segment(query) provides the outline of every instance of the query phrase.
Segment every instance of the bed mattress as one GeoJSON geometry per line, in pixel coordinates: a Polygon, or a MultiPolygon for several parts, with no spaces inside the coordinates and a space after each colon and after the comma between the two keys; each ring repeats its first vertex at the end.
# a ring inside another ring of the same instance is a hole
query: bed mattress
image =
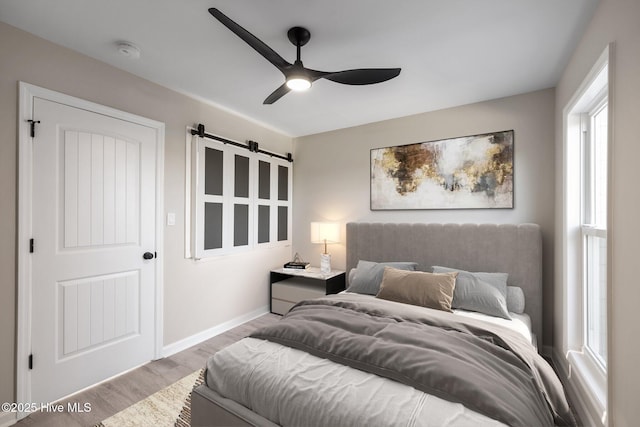
{"type": "Polygon", "coordinates": [[[388,425],[414,427],[459,426],[479,425],[488,426],[501,426],[505,425],[465,408],[462,404],[455,404],[417,390],[412,387],[314,356],[302,351],[267,341],[251,338],[245,338],[213,356],[207,364],[207,386],[224,397],[235,401],[279,425],[286,426],[325,426],[388,425]],[[304,392],[313,389],[313,394],[304,392]]]}
{"type": "MultiPolygon", "coordinates": [[[[206,382],[208,387],[224,397],[233,400],[279,425],[288,426],[366,425],[423,426],[467,426],[471,425],[500,426],[505,425],[473,411],[458,403],[453,403],[423,392],[404,384],[321,358],[293,348],[256,338],[246,338],[218,353],[208,361],[206,382]]],[[[531,343],[531,333],[527,323],[527,316],[516,316],[510,321],[458,310],[456,314],[497,323],[520,332],[531,343]]]]}

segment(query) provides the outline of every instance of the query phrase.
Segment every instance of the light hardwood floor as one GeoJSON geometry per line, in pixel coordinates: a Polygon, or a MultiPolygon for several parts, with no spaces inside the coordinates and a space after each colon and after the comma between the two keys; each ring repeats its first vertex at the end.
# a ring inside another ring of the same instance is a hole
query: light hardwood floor
{"type": "Polygon", "coordinates": [[[204,367],[207,359],[213,354],[225,347],[243,338],[259,327],[270,324],[278,320],[281,316],[270,314],[266,314],[260,317],[228,331],[172,356],[145,364],[139,368],[89,389],[61,402],[66,407],[69,402],[78,402],[81,407],[86,403],[91,403],[91,411],[83,413],[52,413],[40,412],[32,414],[14,425],[21,427],[43,426],[50,427],[69,427],[92,426],[199,369],[204,367]]]}

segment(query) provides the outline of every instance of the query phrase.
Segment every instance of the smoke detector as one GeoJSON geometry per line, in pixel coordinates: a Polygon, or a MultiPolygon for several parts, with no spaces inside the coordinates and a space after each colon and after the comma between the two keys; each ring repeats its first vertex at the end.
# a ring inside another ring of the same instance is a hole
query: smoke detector
{"type": "Polygon", "coordinates": [[[116,42],[117,51],[122,55],[131,59],[138,59],[140,56],[140,50],[137,46],[132,43],[124,41],[116,42]]]}

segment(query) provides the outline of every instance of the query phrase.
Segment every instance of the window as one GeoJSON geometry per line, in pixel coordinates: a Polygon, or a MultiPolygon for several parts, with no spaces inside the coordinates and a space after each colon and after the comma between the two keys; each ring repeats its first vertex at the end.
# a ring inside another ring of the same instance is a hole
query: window
{"type": "Polygon", "coordinates": [[[187,177],[190,182],[190,201],[187,218],[192,219],[188,230],[190,238],[186,250],[187,257],[203,258],[248,250],[257,247],[290,244],[291,216],[291,188],[292,166],[290,162],[212,139],[189,135],[191,150],[187,167],[192,173],[187,177]]]}
{"type": "Polygon", "coordinates": [[[609,49],[607,48],[567,106],[563,109],[563,209],[562,242],[563,249],[562,278],[564,308],[562,350],[566,355],[573,386],[583,402],[590,402],[584,408],[592,421],[599,420],[604,424],[606,417],[607,394],[608,328],[607,297],[609,290],[608,258],[609,208],[608,203],[609,161],[608,156],[610,132],[608,124],[610,112],[609,99],[609,49]]]}
{"type": "Polygon", "coordinates": [[[607,299],[607,184],[607,131],[608,109],[605,97],[597,100],[595,109],[588,113],[583,114],[582,181],[582,222],[581,226],[583,247],[583,263],[584,315],[585,338],[584,347],[603,369],[607,367],[607,315],[606,311],[607,299]]]}

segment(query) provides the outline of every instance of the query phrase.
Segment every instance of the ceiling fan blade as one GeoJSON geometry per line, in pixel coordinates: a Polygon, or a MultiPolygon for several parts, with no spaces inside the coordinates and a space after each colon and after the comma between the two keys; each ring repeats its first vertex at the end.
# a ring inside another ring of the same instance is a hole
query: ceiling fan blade
{"type": "Polygon", "coordinates": [[[277,53],[267,45],[255,36],[225,15],[216,8],[208,9],[209,13],[254,49],[261,55],[275,66],[282,71],[286,68],[292,65],[284,59],[277,53]]]}
{"type": "Polygon", "coordinates": [[[358,69],[348,70],[332,73],[328,73],[320,77],[339,83],[351,85],[365,85],[383,82],[391,79],[399,75],[401,70],[400,68],[386,68],[384,69],[358,69]]]}
{"type": "Polygon", "coordinates": [[[291,90],[285,83],[282,85],[273,92],[264,100],[263,104],[272,104],[275,102],[290,91],[291,90]]]}

